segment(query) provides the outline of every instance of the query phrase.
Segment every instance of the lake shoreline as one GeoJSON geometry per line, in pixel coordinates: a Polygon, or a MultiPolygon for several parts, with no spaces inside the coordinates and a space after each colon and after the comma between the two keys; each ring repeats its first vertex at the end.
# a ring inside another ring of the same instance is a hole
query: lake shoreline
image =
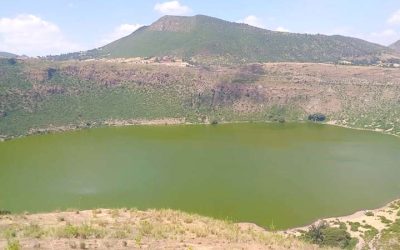
{"type": "Polygon", "coordinates": [[[395,134],[384,130],[364,128],[354,127],[348,125],[340,124],[340,121],[334,120],[322,122],[315,122],[302,120],[296,121],[290,121],[282,123],[271,121],[219,121],[214,124],[208,120],[204,122],[187,122],[185,118],[161,118],[157,119],[126,119],[128,120],[112,119],[106,120],[100,123],[92,122],[94,123],[82,123],[78,125],[69,124],[62,126],[49,126],[46,128],[40,128],[30,129],[28,133],[14,136],[0,135],[0,143],[30,136],[62,133],[64,132],[79,131],[89,129],[109,127],[118,127],[141,126],[167,126],[190,125],[208,125],[215,126],[219,124],[237,124],[254,123],[277,124],[287,124],[296,123],[303,124],[308,123],[326,125],[350,129],[362,131],[374,132],[386,135],[390,135],[395,137],[400,138],[400,135],[395,134]]]}

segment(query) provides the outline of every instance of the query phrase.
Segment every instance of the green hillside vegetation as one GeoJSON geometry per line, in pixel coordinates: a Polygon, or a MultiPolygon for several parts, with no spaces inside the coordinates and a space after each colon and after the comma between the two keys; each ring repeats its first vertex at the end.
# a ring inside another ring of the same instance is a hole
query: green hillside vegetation
{"type": "Polygon", "coordinates": [[[150,26],[142,27],[130,35],[98,49],[82,53],[69,54],[58,58],[114,58],[175,56],[181,58],[192,59],[199,62],[225,63],[234,62],[337,62],[341,60],[347,60],[360,64],[368,64],[375,63],[381,60],[396,60],[400,58],[394,51],[386,47],[361,40],[337,35],[333,36],[300,34],[270,31],[243,24],[235,23],[201,15],[190,17],[164,16],[150,26]]]}
{"type": "Polygon", "coordinates": [[[321,64],[280,63],[276,64],[251,64],[231,66],[195,66],[187,67],[166,65],[158,63],[135,63],[104,61],[76,61],[54,62],[35,59],[23,60],[1,59],[0,64],[0,137],[6,138],[16,136],[44,132],[48,130],[65,130],[106,125],[113,121],[151,120],[169,118],[180,119],[192,123],[208,123],[242,121],[266,121],[277,122],[304,121],[314,117],[320,117],[346,126],[369,129],[377,129],[400,135],[400,123],[398,119],[400,112],[399,98],[400,88],[400,72],[396,69],[372,67],[340,66],[321,64]]]}

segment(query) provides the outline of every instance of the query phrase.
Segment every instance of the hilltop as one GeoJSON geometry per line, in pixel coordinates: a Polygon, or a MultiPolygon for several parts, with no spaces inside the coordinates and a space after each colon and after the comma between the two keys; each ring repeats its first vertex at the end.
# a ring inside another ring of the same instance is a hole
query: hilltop
{"type": "Polygon", "coordinates": [[[226,21],[212,17],[200,15],[190,17],[176,16],[164,16],[149,26],[144,26],[127,36],[100,48],[86,52],[69,54],[56,58],[61,59],[110,58],[153,57],[171,56],[201,62],[223,63],[228,62],[336,62],[345,60],[360,64],[371,64],[380,61],[391,61],[400,59],[399,54],[389,48],[359,39],[335,35],[335,36],[302,34],[272,31],[254,27],[249,25],[226,21]]]}
{"type": "Polygon", "coordinates": [[[0,58],[16,58],[18,55],[6,52],[4,52],[0,51],[0,58]]]}

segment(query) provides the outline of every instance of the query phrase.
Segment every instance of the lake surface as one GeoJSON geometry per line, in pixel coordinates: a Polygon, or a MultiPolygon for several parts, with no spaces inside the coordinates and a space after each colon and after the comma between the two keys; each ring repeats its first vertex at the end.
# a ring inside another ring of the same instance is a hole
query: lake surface
{"type": "Polygon", "coordinates": [[[95,129],[51,135],[35,136],[0,143],[0,209],[16,212],[28,211],[33,212],[52,211],[56,209],[76,208],[81,209],[97,208],[136,207],[140,209],[153,208],[171,208],[239,222],[254,222],[265,227],[273,224],[280,229],[308,224],[318,218],[345,215],[361,209],[376,208],[400,196],[400,140],[394,137],[371,132],[353,130],[317,124],[230,124],[214,126],[195,125],[191,126],[143,126],[95,129]]]}

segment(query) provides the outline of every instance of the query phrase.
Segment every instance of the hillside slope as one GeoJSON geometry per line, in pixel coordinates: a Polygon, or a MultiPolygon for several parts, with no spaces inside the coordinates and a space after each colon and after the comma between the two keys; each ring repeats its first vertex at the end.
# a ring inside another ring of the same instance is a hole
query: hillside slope
{"type": "Polygon", "coordinates": [[[390,45],[389,47],[392,48],[392,49],[397,51],[400,52],[400,40],[390,45]]]}
{"type": "Polygon", "coordinates": [[[0,58],[14,58],[18,56],[16,55],[11,53],[5,52],[0,51],[0,58]]]}
{"type": "Polygon", "coordinates": [[[230,22],[207,16],[198,15],[192,17],[170,16],[164,16],[150,26],[144,26],[128,36],[111,43],[101,48],[87,52],[86,56],[98,58],[104,57],[111,58],[150,57],[174,56],[182,58],[193,58],[198,61],[227,62],[284,62],[336,62],[340,60],[347,60],[362,64],[374,63],[380,60],[399,59],[400,57],[391,49],[359,39],[335,35],[335,36],[300,34],[270,31],[243,24],[230,22]]]}
{"type": "Polygon", "coordinates": [[[278,63],[236,65],[226,66],[197,66],[187,67],[179,64],[171,65],[150,62],[140,63],[119,60],[50,62],[36,59],[19,60],[14,64],[3,58],[0,62],[0,139],[49,131],[111,125],[135,124],[157,120],[176,119],[183,122],[198,123],[246,121],[306,121],[309,115],[320,113],[325,114],[331,122],[352,127],[368,129],[377,129],[400,136],[400,102],[400,70],[393,68],[367,67],[322,64],[278,63]]]}

